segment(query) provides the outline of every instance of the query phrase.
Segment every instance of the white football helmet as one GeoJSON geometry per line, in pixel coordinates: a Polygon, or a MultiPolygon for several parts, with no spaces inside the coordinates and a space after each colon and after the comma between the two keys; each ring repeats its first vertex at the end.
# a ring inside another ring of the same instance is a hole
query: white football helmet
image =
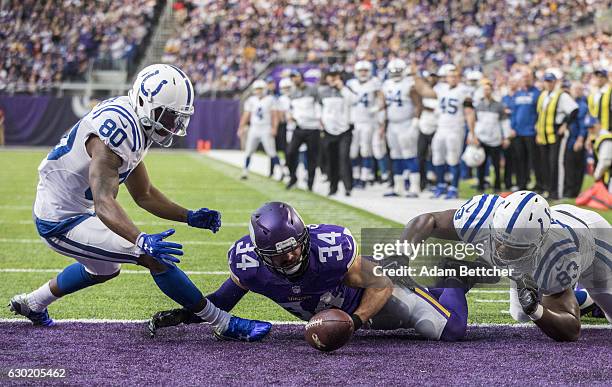
{"type": "Polygon", "coordinates": [[[551,226],[551,213],[548,203],[542,196],[530,191],[518,191],[506,197],[495,211],[491,225],[491,235],[492,259],[495,264],[502,266],[519,266],[528,261],[534,260],[539,254],[543,242],[551,226]]]}
{"type": "Polygon", "coordinates": [[[282,78],[279,83],[279,88],[280,92],[282,95],[286,95],[290,93],[294,86],[292,81],[288,78],[282,78]]]}
{"type": "Polygon", "coordinates": [[[260,97],[264,96],[266,88],[267,88],[267,83],[263,80],[257,80],[253,82],[252,87],[254,94],[260,97]]]}
{"type": "Polygon", "coordinates": [[[363,60],[357,62],[354,67],[354,73],[357,79],[361,82],[365,82],[369,80],[371,78],[372,74],[372,64],[368,61],[363,60]]]}
{"type": "Polygon", "coordinates": [[[407,66],[406,67],[406,63],[401,59],[397,58],[392,60],[387,64],[387,68],[389,75],[389,77],[393,79],[398,80],[402,79],[407,66]]]}
{"type": "Polygon", "coordinates": [[[437,73],[438,77],[446,77],[449,72],[452,71],[456,70],[456,66],[452,64],[444,64],[439,68],[437,73]]]}
{"type": "Polygon", "coordinates": [[[469,70],[471,71],[467,71],[465,75],[467,80],[471,82],[476,82],[480,81],[483,77],[483,73],[477,70],[469,70]]]}
{"type": "Polygon", "coordinates": [[[177,67],[166,64],[155,64],[147,67],[139,72],[128,95],[130,102],[138,117],[140,125],[148,138],[164,147],[169,147],[172,143],[174,136],[185,136],[189,121],[194,112],[194,89],[187,75],[177,67]]]}
{"type": "Polygon", "coordinates": [[[468,167],[475,168],[481,166],[485,162],[486,156],[484,149],[480,146],[470,144],[466,146],[466,148],[461,158],[465,163],[468,167]]]}

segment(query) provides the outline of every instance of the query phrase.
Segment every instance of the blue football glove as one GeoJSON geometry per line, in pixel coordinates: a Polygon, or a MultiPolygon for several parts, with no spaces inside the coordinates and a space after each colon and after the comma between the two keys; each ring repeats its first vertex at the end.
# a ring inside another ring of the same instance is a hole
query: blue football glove
{"type": "Polygon", "coordinates": [[[199,228],[208,229],[215,233],[220,229],[221,225],[221,214],[215,210],[211,210],[207,208],[202,208],[196,211],[188,210],[188,218],[187,222],[189,226],[199,228]]]}
{"type": "Polygon", "coordinates": [[[155,234],[148,234],[142,233],[137,237],[136,245],[146,254],[153,257],[162,263],[167,264],[171,262],[177,263],[181,261],[172,255],[176,255],[180,256],[183,255],[182,245],[177,243],[163,241],[164,239],[174,234],[176,230],[170,229],[161,233],[155,234]]]}

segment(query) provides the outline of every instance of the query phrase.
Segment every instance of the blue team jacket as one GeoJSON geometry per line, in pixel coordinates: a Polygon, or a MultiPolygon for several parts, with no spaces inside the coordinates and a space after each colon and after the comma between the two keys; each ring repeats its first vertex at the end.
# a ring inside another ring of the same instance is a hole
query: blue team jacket
{"type": "Polygon", "coordinates": [[[511,128],[515,130],[518,136],[536,136],[535,125],[537,121],[537,102],[540,92],[537,88],[531,87],[527,90],[518,90],[512,97],[512,101],[511,128]]]}

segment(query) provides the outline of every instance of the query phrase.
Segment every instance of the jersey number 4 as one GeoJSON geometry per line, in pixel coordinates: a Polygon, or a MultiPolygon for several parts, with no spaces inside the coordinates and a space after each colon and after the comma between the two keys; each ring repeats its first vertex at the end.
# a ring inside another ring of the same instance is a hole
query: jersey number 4
{"type": "Polygon", "coordinates": [[[242,248],[243,242],[241,242],[236,245],[236,256],[240,256],[241,261],[236,263],[236,268],[240,269],[245,270],[249,268],[259,267],[259,261],[252,257],[246,254],[253,251],[255,247],[248,243],[242,248]]]}

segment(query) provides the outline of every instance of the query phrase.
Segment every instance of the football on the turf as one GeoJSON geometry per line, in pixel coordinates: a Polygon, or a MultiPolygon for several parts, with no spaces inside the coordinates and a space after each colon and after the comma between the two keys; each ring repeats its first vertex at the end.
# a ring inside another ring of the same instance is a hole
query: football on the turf
{"type": "Polygon", "coordinates": [[[354,331],[353,321],[349,315],[340,309],[328,309],[320,312],[311,318],[305,328],[305,340],[314,348],[326,352],[331,352],[345,345],[350,339],[354,331]]]}

